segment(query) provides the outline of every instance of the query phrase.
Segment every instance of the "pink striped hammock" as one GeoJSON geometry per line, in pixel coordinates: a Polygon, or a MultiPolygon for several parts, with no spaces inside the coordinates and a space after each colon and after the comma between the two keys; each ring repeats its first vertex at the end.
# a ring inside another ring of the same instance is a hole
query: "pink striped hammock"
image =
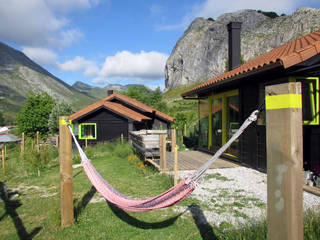
{"type": "Polygon", "coordinates": [[[233,136],[229,139],[227,143],[218,150],[211,159],[204,164],[196,171],[191,175],[182,180],[180,183],[159,195],[145,200],[139,200],[127,197],[116,190],[105,180],[102,177],[95,168],[85,154],[79,144],[69,124],[68,127],[70,131],[79,152],[84,170],[92,184],[96,189],[105,199],[118,207],[127,211],[136,212],[143,212],[168,207],[180,202],[189,196],[193,191],[204,173],[211,165],[242,133],[254,120],[256,122],[259,111],[255,110],[241,126],[233,136]]]}

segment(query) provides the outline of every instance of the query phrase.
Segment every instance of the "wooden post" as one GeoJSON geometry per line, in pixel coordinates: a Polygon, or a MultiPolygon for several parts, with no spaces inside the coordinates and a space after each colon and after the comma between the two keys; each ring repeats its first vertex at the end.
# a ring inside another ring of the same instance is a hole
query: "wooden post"
{"type": "Polygon", "coordinates": [[[36,134],[36,146],[38,152],[39,150],[39,131],[37,131],[36,134]]]}
{"type": "Polygon", "coordinates": [[[302,142],[303,138],[302,131],[302,111],[301,84],[294,82],[270,86],[266,87],[266,127],[267,149],[267,189],[268,193],[267,200],[267,208],[268,240],[303,240],[303,202],[302,179],[302,171],[303,153],[302,142]]]}
{"type": "Polygon", "coordinates": [[[25,144],[24,146],[25,140],[24,133],[23,131],[21,138],[21,150],[20,155],[22,156],[24,153],[25,144]]]}
{"type": "Polygon", "coordinates": [[[57,135],[56,138],[56,147],[60,146],[59,145],[59,135],[57,135]]]}
{"type": "Polygon", "coordinates": [[[67,116],[60,116],[59,119],[59,130],[60,142],[59,146],[60,168],[60,191],[61,197],[60,195],[61,219],[61,227],[66,227],[70,225],[73,225],[74,221],[73,195],[72,176],[72,149],[71,134],[67,126],[65,120],[69,121],[67,116]]]}
{"type": "Polygon", "coordinates": [[[160,147],[160,169],[162,170],[166,170],[166,135],[162,134],[158,135],[160,136],[160,145],[159,143],[160,147]]]}
{"type": "Polygon", "coordinates": [[[4,158],[6,161],[6,145],[4,145],[4,158]]]}
{"type": "Polygon", "coordinates": [[[171,129],[171,152],[175,151],[176,143],[176,130],[175,129],[171,129]]]}
{"type": "Polygon", "coordinates": [[[123,134],[121,134],[120,138],[121,136],[121,144],[123,144],[123,139],[124,141],[123,134]]]}
{"type": "Polygon", "coordinates": [[[179,147],[175,146],[174,151],[174,185],[177,185],[178,181],[178,148],[179,147]]]}
{"type": "Polygon", "coordinates": [[[2,167],[3,175],[5,175],[5,162],[4,159],[5,161],[4,154],[4,149],[2,149],[2,167]]]}
{"type": "Polygon", "coordinates": [[[187,131],[186,122],[184,125],[184,134],[182,135],[187,136],[187,131]]]}
{"type": "Polygon", "coordinates": [[[85,147],[86,149],[88,145],[87,140],[86,138],[85,140],[85,147]]]}

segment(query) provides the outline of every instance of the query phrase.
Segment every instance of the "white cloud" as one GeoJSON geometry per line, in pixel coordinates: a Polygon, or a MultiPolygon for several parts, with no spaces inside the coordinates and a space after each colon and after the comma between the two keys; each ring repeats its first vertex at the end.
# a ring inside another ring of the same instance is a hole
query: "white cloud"
{"type": "Polygon", "coordinates": [[[154,51],[150,52],[146,52],[142,51],[139,53],[132,53],[128,51],[122,51],[113,56],[107,57],[103,65],[102,69],[100,73],[100,77],[96,82],[102,82],[103,77],[106,78],[122,77],[123,78],[134,78],[142,80],[154,79],[158,79],[164,77],[164,71],[165,65],[168,55],[154,51]]]}
{"type": "Polygon", "coordinates": [[[79,10],[83,10],[92,8],[98,5],[100,1],[101,0],[45,0],[48,5],[52,9],[62,12],[69,12],[79,10]]]}
{"type": "Polygon", "coordinates": [[[99,74],[99,69],[94,61],[86,60],[85,58],[78,56],[76,56],[73,60],[69,60],[61,64],[58,64],[58,66],[59,70],[67,72],[83,71],[85,76],[95,76],[99,74]]]}
{"type": "Polygon", "coordinates": [[[236,11],[242,9],[251,9],[267,11],[274,11],[278,13],[290,13],[295,10],[299,2],[300,1],[294,0],[280,0],[282,1],[276,0],[261,1],[253,0],[236,0],[238,1],[230,0],[219,1],[217,0],[207,0],[199,5],[194,5],[192,15],[195,17],[211,17],[216,18],[220,15],[224,13],[236,11]]]}
{"type": "MultiPolygon", "coordinates": [[[[201,3],[193,5],[191,12],[186,13],[180,23],[169,25],[165,25],[157,28],[157,30],[163,30],[167,31],[180,29],[184,29],[197,17],[203,17],[207,18],[210,17],[215,19],[224,13],[232,12],[243,9],[251,9],[267,11],[273,11],[279,14],[284,13],[291,14],[294,10],[300,6],[301,1],[295,0],[270,0],[266,1],[248,0],[222,0],[206,0],[201,3]]],[[[308,5],[308,3],[311,3],[315,0],[303,0],[304,5],[308,5]]]]}
{"type": "Polygon", "coordinates": [[[101,1],[97,0],[29,0],[25,1],[17,0],[0,0],[0,37],[7,40],[24,46],[64,48],[83,36],[80,30],[73,27],[71,27],[71,23],[67,16],[67,12],[89,9],[96,6],[101,1]]]}
{"type": "Polygon", "coordinates": [[[22,49],[23,53],[29,57],[31,59],[40,65],[44,65],[56,67],[57,65],[56,61],[57,55],[52,51],[48,49],[42,48],[24,47],[22,47],[22,49]]]}

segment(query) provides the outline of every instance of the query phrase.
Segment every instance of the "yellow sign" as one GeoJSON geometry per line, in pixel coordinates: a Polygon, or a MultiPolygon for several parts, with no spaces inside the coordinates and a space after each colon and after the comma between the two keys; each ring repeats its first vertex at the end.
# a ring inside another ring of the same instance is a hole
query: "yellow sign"
{"type": "Polygon", "coordinates": [[[71,122],[73,121],[69,120],[70,121],[63,120],[59,120],[59,125],[71,125],[71,122]]]}
{"type": "Polygon", "coordinates": [[[280,95],[276,95],[266,96],[266,110],[280,109],[291,108],[302,108],[302,98],[301,94],[282,94],[280,95]]]}

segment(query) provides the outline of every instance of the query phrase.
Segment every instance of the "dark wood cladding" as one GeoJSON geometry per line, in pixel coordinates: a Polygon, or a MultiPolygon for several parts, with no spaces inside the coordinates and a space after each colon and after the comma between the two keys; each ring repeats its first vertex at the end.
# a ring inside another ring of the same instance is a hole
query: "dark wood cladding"
{"type": "Polygon", "coordinates": [[[99,142],[104,141],[111,141],[116,139],[120,137],[121,133],[123,136],[127,138],[128,136],[128,119],[122,117],[115,113],[111,112],[111,111],[104,108],[102,108],[88,115],[83,118],[78,122],[79,124],[84,123],[96,123],[97,125],[97,139],[95,140],[87,140],[91,143],[99,142]]]}

